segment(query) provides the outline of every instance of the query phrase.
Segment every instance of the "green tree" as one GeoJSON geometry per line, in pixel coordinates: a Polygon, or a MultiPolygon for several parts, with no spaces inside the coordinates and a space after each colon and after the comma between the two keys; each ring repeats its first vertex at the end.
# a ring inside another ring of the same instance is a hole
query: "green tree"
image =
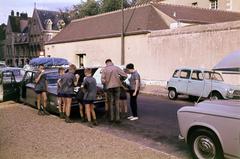
{"type": "Polygon", "coordinates": [[[6,25],[4,23],[0,25],[0,41],[5,39],[6,35],[5,37],[6,25]]]}
{"type": "MultiPolygon", "coordinates": [[[[122,0],[101,0],[99,1],[101,9],[101,13],[108,12],[116,10],[121,9],[122,4],[122,0]]],[[[127,0],[123,0],[124,4],[124,8],[129,7],[130,7],[131,3],[131,2],[127,0]]]]}
{"type": "Polygon", "coordinates": [[[81,1],[81,3],[77,5],[75,5],[74,4],[73,9],[70,13],[70,15],[71,15],[73,19],[81,18],[86,16],[90,16],[94,15],[99,14],[100,10],[99,2],[95,0],[88,0],[85,2],[81,1]]]}

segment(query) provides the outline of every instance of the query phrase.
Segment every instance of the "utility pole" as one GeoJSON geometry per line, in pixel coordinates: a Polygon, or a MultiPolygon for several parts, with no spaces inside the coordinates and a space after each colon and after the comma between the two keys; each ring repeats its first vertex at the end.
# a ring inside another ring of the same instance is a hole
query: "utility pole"
{"type": "Polygon", "coordinates": [[[122,20],[121,24],[122,22],[121,35],[121,65],[124,65],[125,63],[125,48],[124,33],[124,0],[122,0],[121,8],[122,16],[122,20]]]}

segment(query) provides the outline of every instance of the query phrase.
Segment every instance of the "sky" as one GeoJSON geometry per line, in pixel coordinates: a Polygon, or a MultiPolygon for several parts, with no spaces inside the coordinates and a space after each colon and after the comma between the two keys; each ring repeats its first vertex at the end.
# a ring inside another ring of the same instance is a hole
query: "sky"
{"type": "Polygon", "coordinates": [[[60,9],[69,8],[75,4],[78,4],[82,1],[80,0],[0,0],[0,24],[4,23],[7,24],[7,20],[9,15],[11,14],[11,10],[14,10],[16,16],[16,12],[23,13],[21,12],[28,13],[29,18],[30,17],[32,17],[32,15],[34,7],[34,3],[36,2],[36,7],[37,9],[41,9],[57,11],[60,9]]]}

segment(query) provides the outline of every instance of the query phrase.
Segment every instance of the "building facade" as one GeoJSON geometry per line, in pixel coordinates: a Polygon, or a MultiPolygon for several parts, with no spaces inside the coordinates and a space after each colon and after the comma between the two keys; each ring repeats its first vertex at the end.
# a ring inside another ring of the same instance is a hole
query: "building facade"
{"type": "Polygon", "coordinates": [[[6,32],[6,36],[5,45],[6,50],[4,54],[4,59],[7,65],[12,66],[16,66],[21,67],[25,65],[29,60],[35,57],[43,56],[45,55],[44,44],[46,42],[53,38],[57,34],[58,34],[65,25],[64,21],[59,17],[59,12],[34,9],[32,18],[29,18],[27,14],[23,13],[19,14],[18,11],[15,16],[13,10],[9,16],[8,21],[6,32]]]}
{"type": "MultiPolygon", "coordinates": [[[[156,81],[158,84],[165,85],[167,80],[169,79],[176,68],[186,66],[211,68],[222,58],[229,53],[238,49],[240,41],[240,31],[238,27],[240,26],[240,13],[236,13],[198,8],[157,3],[153,4],[143,5],[136,8],[131,8],[124,11],[125,36],[124,40],[125,46],[125,64],[130,63],[134,63],[137,69],[141,73],[142,79],[149,81],[156,81]],[[182,25],[177,28],[171,28],[172,24],[192,24],[187,27],[182,25]]],[[[62,57],[67,59],[72,63],[80,67],[82,60],[85,67],[99,66],[103,66],[106,59],[111,58],[115,64],[121,65],[121,19],[121,10],[113,12],[72,21],[69,25],[50,41],[45,46],[46,55],[57,57],[62,57]]]]}
{"type": "Polygon", "coordinates": [[[199,7],[203,8],[214,9],[224,10],[231,11],[235,11],[240,12],[240,1],[238,0],[165,0],[161,3],[166,3],[179,5],[183,5],[199,7]]]}
{"type": "Polygon", "coordinates": [[[61,31],[62,28],[65,27],[65,23],[61,18],[59,14],[59,12],[53,11],[44,10],[34,9],[33,15],[32,18],[30,25],[29,34],[29,41],[30,53],[31,57],[45,56],[44,43],[49,41],[50,40],[61,31]]]}
{"type": "Polygon", "coordinates": [[[14,11],[12,11],[10,17],[9,15],[6,31],[6,36],[5,45],[6,49],[4,53],[4,59],[7,65],[12,66],[23,66],[25,62],[29,55],[29,40],[28,36],[29,24],[30,19],[26,13],[21,13],[20,15],[18,11],[15,16],[14,11]]]}

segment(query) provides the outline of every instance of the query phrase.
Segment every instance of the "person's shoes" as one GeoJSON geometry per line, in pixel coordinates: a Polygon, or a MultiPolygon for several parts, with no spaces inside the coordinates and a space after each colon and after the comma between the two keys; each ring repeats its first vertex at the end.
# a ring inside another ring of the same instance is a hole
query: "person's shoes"
{"type": "Polygon", "coordinates": [[[66,117],[65,120],[66,123],[73,123],[73,121],[68,117],[66,117]]]}
{"type": "Polygon", "coordinates": [[[95,126],[99,125],[98,124],[98,123],[95,119],[93,122],[94,127],[95,126]]]}
{"type": "Polygon", "coordinates": [[[131,121],[138,120],[140,118],[136,117],[134,117],[130,119],[131,121]]]}
{"type": "Polygon", "coordinates": [[[123,119],[127,119],[127,113],[124,113],[123,115],[123,119]]]}
{"type": "Polygon", "coordinates": [[[82,116],[80,121],[83,123],[86,122],[86,119],[83,117],[82,116]]]}
{"type": "Polygon", "coordinates": [[[50,115],[50,113],[44,108],[43,107],[43,111],[45,115],[50,115]]]}
{"type": "Polygon", "coordinates": [[[92,122],[88,122],[87,126],[88,124],[88,127],[93,128],[93,123],[92,122]]]}
{"type": "Polygon", "coordinates": [[[130,117],[128,117],[126,118],[130,120],[135,117],[131,116],[128,116],[130,117]]]}
{"type": "Polygon", "coordinates": [[[116,120],[115,123],[117,124],[121,124],[121,121],[120,120],[116,120]]]}
{"type": "Polygon", "coordinates": [[[60,119],[64,119],[65,117],[63,112],[60,112],[60,119]]]}
{"type": "Polygon", "coordinates": [[[38,115],[44,115],[44,112],[42,110],[38,110],[38,115]]]}

